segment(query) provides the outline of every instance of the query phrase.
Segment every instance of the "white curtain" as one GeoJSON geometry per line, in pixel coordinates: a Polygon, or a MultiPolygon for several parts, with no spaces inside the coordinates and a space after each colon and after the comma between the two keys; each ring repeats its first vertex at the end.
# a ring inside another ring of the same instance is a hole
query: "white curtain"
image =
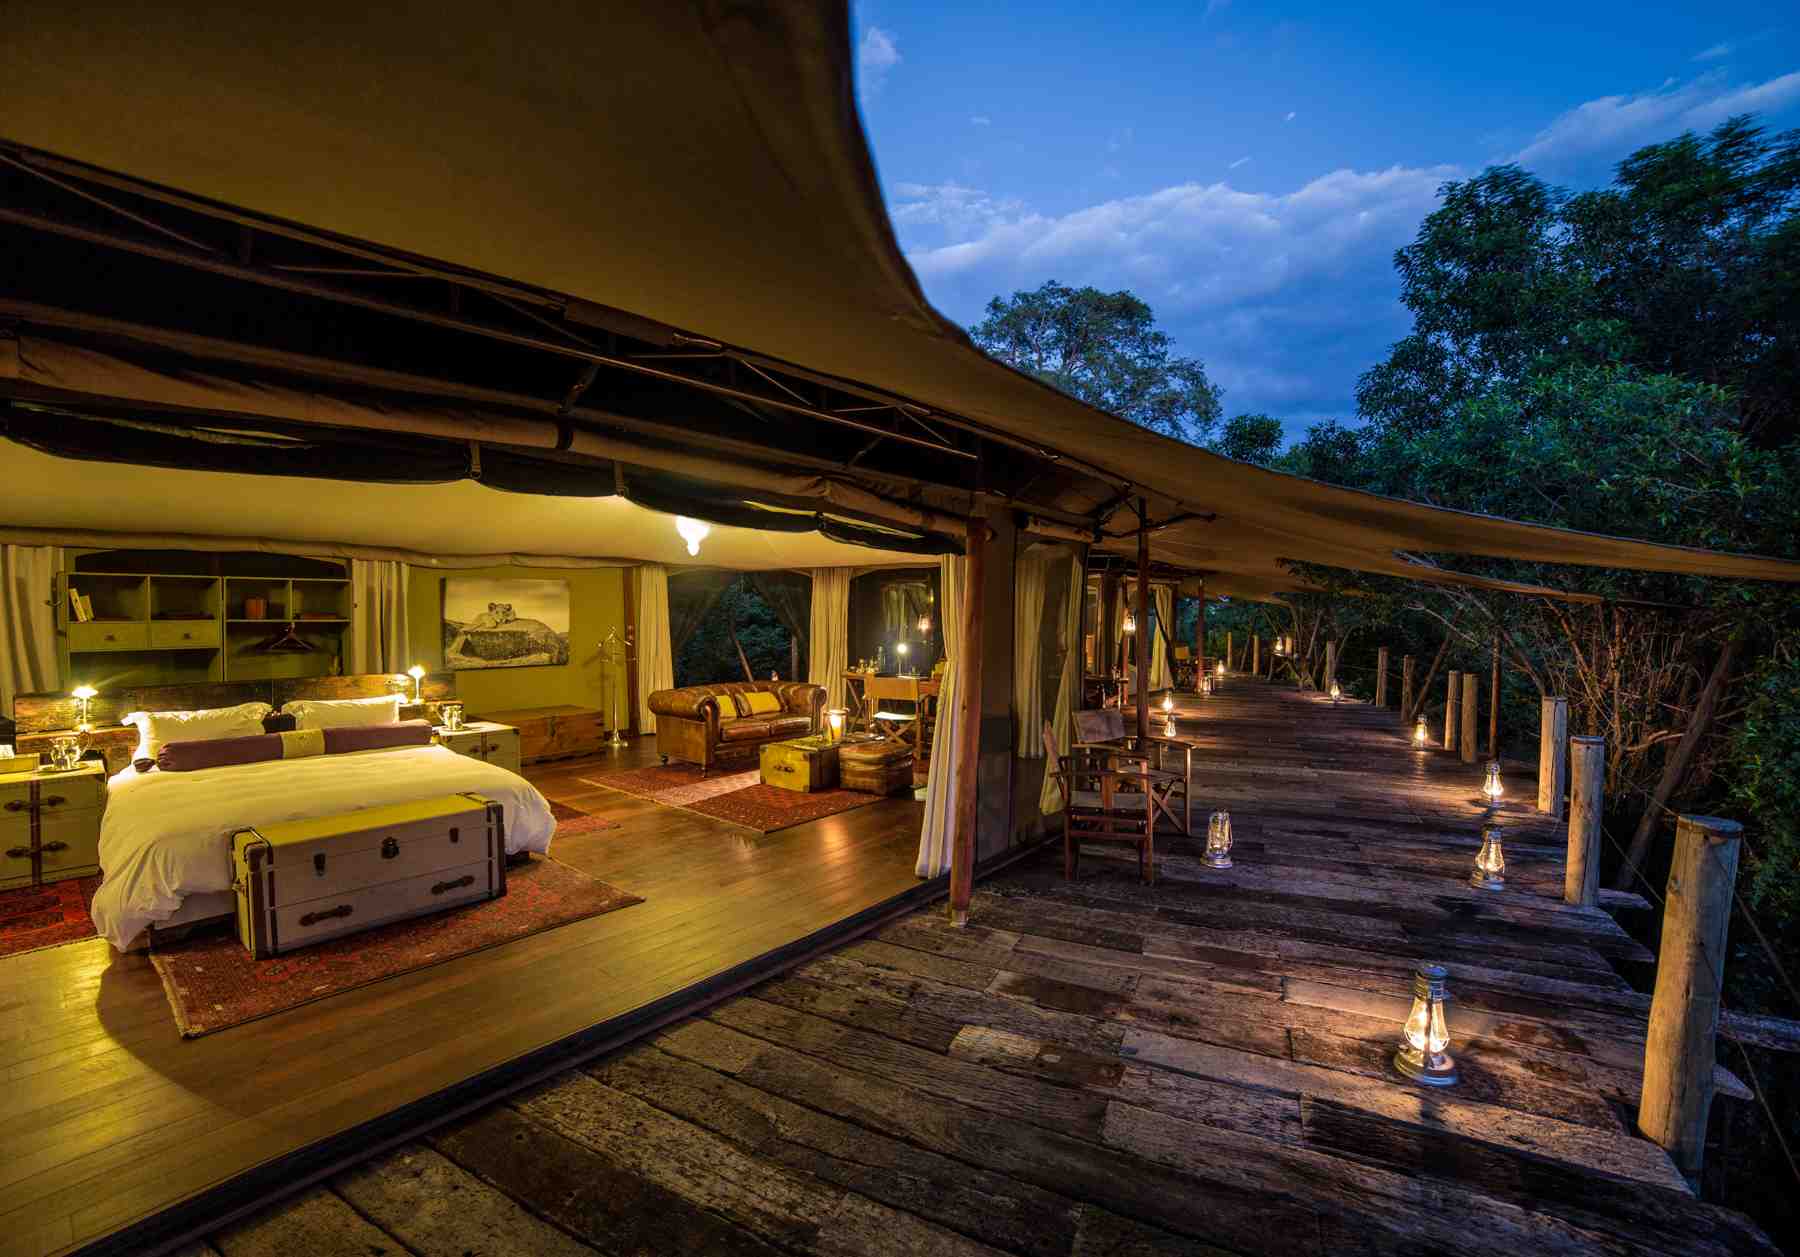
{"type": "Polygon", "coordinates": [[[14,696],[20,694],[60,690],[55,616],[52,599],[56,592],[55,577],[62,560],[60,547],[0,545],[0,716],[12,717],[14,696]]]}
{"type": "Polygon", "coordinates": [[[937,703],[937,718],[931,754],[923,824],[915,873],[922,878],[934,877],[949,871],[957,794],[957,746],[959,725],[957,691],[958,671],[963,645],[963,601],[967,594],[967,559],[961,556],[944,556],[940,561],[939,627],[946,666],[937,703]]]}
{"type": "Polygon", "coordinates": [[[1042,724],[1042,683],[1041,637],[1049,556],[1043,549],[1035,548],[1022,555],[1015,569],[1015,594],[1014,689],[1017,718],[1017,752],[1023,759],[1043,758],[1042,724]]]}
{"type": "Polygon", "coordinates": [[[1176,627],[1173,612],[1173,590],[1167,586],[1155,586],[1152,590],[1158,627],[1152,640],[1152,654],[1149,687],[1152,691],[1173,688],[1173,680],[1169,665],[1168,648],[1165,633],[1172,639],[1176,627]]]}
{"type": "Polygon", "coordinates": [[[655,732],[655,718],[649,707],[650,693],[674,688],[673,663],[667,568],[658,564],[641,564],[634,571],[636,607],[635,635],[638,669],[639,730],[643,733],[655,732]]]}
{"type": "Polygon", "coordinates": [[[827,689],[827,708],[842,708],[845,703],[845,673],[848,667],[848,622],[852,569],[840,568],[813,568],[810,619],[808,680],[827,689]]]}
{"type": "MultiPolygon", "coordinates": [[[[1069,561],[1069,595],[1062,622],[1059,626],[1059,646],[1062,650],[1062,671],[1051,721],[1059,748],[1066,750],[1072,739],[1072,717],[1077,693],[1081,684],[1081,619],[1086,588],[1081,550],[1075,549],[1069,561]]],[[[1051,774],[1056,766],[1048,765],[1040,796],[1040,811],[1047,816],[1063,809],[1061,789],[1051,774]]]]}
{"type": "Polygon", "coordinates": [[[403,673],[417,661],[408,658],[408,591],[411,565],[397,561],[352,559],[350,564],[353,601],[352,656],[346,663],[351,674],[403,673]]]}

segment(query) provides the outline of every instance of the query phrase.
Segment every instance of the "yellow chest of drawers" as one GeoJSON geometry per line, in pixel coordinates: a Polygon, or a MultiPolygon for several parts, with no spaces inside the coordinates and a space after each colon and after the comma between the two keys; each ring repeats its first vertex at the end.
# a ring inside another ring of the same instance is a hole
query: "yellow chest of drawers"
{"type": "Polygon", "coordinates": [[[105,796],[105,772],[100,764],[87,763],[72,772],[0,775],[0,889],[41,884],[98,872],[98,843],[105,796]]]}

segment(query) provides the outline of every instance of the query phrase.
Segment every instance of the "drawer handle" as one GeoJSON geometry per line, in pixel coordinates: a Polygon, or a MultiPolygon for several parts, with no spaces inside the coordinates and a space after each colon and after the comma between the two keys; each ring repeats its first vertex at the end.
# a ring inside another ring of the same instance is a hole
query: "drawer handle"
{"type": "Polygon", "coordinates": [[[382,859],[395,859],[399,853],[399,845],[396,839],[390,836],[384,839],[380,849],[382,859]]]}
{"type": "Polygon", "coordinates": [[[302,927],[308,927],[335,918],[345,918],[352,914],[353,908],[351,904],[345,903],[330,909],[305,914],[300,918],[299,923],[302,927]]]}
{"type": "Polygon", "coordinates": [[[48,808],[52,808],[64,805],[68,800],[63,796],[51,795],[44,802],[44,806],[48,808]]]}
{"type": "Polygon", "coordinates": [[[25,800],[13,800],[8,802],[4,805],[4,809],[9,812],[18,812],[27,810],[31,805],[25,800]]]}
{"type": "Polygon", "coordinates": [[[7,849],[5,854],[8,858],[15,859],[20,859],[29,858],[31,854],[31,848],[24,846],[18,846],[7,849]]]}
{"type": "Polygon", "coordinates": [[[68,849],[68,843],[59,840],[42,844],[41,848],[42,852],[51,853],[63,851],[68,849]]]}
{"type": "Polygon", "coordinates": [[[434,884],[431,893],[438,896],[449,891],[473,886],[475,879],[473,875],[466,875],[458,879],[434,884]]]}

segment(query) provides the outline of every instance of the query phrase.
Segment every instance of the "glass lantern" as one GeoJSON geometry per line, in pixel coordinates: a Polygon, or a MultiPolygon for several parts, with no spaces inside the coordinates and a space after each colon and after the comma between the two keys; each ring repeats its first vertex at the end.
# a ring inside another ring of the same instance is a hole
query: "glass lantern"
{"type": "Polygon", "coordinates": [[[1339,702],[1342,697],[1342,693],[1340,685],[1334,680],[1331,685],[1329,693],[1331,701],[1335,703],[1339,702]]]}
{"type": "Polygon", "coordinates": [[[1427,722],[1424,716],[1420,716],[1416,723],[1412,738],[1413,746],[1423,750],[1428,744],[1429,737],[1428,733],[1427,722]]]}
{"type": "Polygon", "coordinates": [[[1403,1028],[1401,1044],[1394,1060],[1395,1068],[1402,1076],[1426,1085],[1443,1086],[1454,1084],[1458,1079],[1455,1063],[1447,1051],[1450,1041],[1444,1007],[1448,1000],[1446,970],[1440,965],[1428,964],[1417,967],[1414,979],[1414,996],[1411,1010],[1403,1028]]]}
{"type": "Polygon", "coordinates": [[[1173,738],[1178,734],[1174,717],[1174,704],[1172,694],[1166,694],[1161,704],[1164,720],[1163,736],[1173,738]]]}
{"type": "Polygon", "coordinates": [[[1134,634],[1137,629],[1136,619],[1134,614],[1129,610],[1125,612],[1122,623],[1122,632],[1126,634],[1134,634]]]}
{"type": "Polygon", "coordinates": [[[1228,811],[1216,811],[1211,814],[1208,825],[1204,864],[1214,868],[1232,868],[1230,852],[1232,844],[1231,818],[1228,811]]]}
{"type": "Polygon", "coordinates": [[[1488,801],[1490,806],[1497,805],[1501,802],[1504,792],[1501,776],[1501,767],[1498,759],[1487,762],[1486,775],[1482,790],[1488,801]]]}
{"type": "Polygon", "coordinates": [[[1226,673],[1226,665],[1222,658],[1216,663],[1216,677],[1223,678],[1226,673]]]}
{"type": "Polygon", "coordinates": [[[1200,678],[1201,685],[1200,692],[1202,696],[1210,696],[1213,692],[1214,687],[1213,678],[1210,674],[1202,674],[1200,678]]]}
{"type": "Polygon", "coordinates": [[[839,742],[843,738],[846,720],[848,712],[846,708],[829,708],[825,714],[827,719],[831,742],[839,742]]]}
{"type": "Polygon", "coordinates": [[[1505,885],[1505,864],[1501,826],[1491,823],[1483,826],[1481,843],[1469,881],[1472,886],[1478,889],[1491,890],[1503,889],[1505,885]]]}

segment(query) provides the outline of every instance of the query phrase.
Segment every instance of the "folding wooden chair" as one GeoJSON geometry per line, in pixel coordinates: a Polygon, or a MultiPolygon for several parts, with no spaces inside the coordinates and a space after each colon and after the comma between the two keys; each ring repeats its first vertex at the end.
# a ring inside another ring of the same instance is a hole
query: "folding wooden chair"
{"type": "Polygon", "coordinates": [[[1075,737],[1072,749],[1110,750],[1129,755],[1170,781],[1158,794],[1158,810],[1186,836],[1192,837],[1193,779],[1193,744],[1182,739],[1153,736],[1142,743],[1135,733],[1127,732],[1123,711],[1115,708],[1081,710],[1073,713],[1075,737]],[[1178,809],[1174,800],[1177,795],[1180,801],[1178,809]]]}
{"type": "Polygon", "coordinates": [[[1045,748],[1064,803],[1064,879],[1076,880],[1081,843],[1086,842],[1133,846],[1138,852],[1140,878],[1146,885],[1155,883],[1154,838],[1157,821],[1159,790],[1167,790],[1168,777],[1137,761],[1126,760],[1115,748],[1072,748],[1069,755],[1059,755],[1052,726],[1046,721],[1043,732],[1045,748]]]}

